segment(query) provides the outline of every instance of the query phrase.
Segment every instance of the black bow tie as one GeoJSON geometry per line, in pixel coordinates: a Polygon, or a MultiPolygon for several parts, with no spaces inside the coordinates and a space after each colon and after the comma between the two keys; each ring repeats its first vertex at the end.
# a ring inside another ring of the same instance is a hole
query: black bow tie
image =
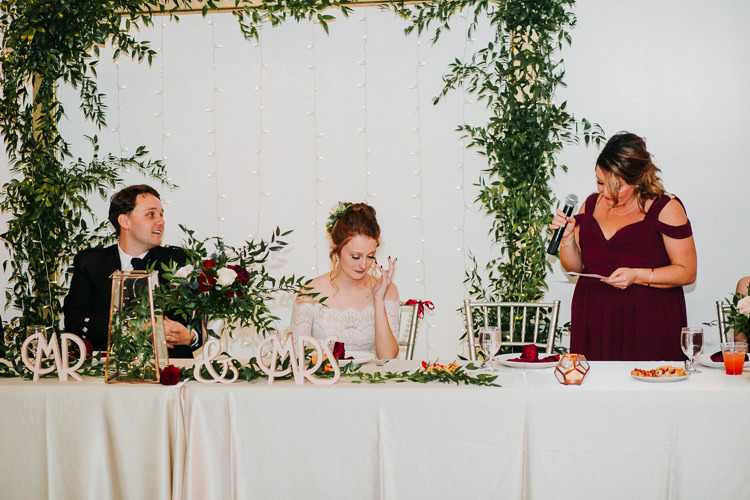
{"type": "Polygon", "coordinates": [[[137,258],[137,257],[131,259],[131,265],[134,271],[135,270],[146,270],[147,268],[147,264],[145,260],[146,259],[137,258]]]}

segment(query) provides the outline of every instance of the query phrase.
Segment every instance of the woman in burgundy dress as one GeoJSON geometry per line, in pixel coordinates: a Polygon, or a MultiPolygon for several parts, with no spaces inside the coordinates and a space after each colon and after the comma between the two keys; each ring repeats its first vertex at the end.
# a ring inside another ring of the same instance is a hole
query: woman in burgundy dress
{"type": "Polygon", "coordinates": [[[589,196],[576,217],[566,217],[562,211],[558,210],[550,227],[554,230],[565,225],[559,257],[565,271],[602,275],[606,279],[579,277],[572,301],[571,352],[582,353],[590,360],[681,360],[680,329],[688,324],[682,286],[694,282],[696,275],[696,252],[690,224],[681,200],[665,192],[658,175],[660,171],[652,162],[643,139],[635,134],[621,132],[611,138],[599,155],[595,169],[598,193],[589,196]]]}

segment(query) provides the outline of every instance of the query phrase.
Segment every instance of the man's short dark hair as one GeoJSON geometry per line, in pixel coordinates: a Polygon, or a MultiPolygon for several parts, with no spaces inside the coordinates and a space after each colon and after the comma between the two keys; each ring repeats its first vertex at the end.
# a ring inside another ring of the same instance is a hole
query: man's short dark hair
{"type": "Polygon", "coordinates": [[[108,219],[113,226],[118,237],[121,229],[118,219],[119,215],[124,214],[129,214],[134,210],[138,196],[144,194],[151,194],[160,200],[160,195],[155,189],[148,185],[142,184],[125,187],[113,195],[110,202],[109,214],[108,219]]]}

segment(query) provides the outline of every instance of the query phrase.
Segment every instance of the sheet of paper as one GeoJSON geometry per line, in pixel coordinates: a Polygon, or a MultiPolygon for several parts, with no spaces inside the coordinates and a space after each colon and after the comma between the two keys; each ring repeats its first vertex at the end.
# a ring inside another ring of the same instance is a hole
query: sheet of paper
{"type": "Polygon", "coordinates": [[[608,277],[596,274],[590,274],[574,272],[569,272],[566,274],[573,276],[578,276],[603,279],[608,277]]]}

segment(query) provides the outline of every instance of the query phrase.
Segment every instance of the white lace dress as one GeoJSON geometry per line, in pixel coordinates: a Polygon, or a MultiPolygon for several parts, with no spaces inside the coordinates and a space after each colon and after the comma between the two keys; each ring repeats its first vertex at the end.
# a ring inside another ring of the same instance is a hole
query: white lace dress
{"type": "MultiPolygon", "coordinates": [[[[344,342],[346,351],[362,351],[371,353],[376,355],[374,320],[374,307],[370,305],[361,310],[347,308],[343,311],[315,302],[301,302],[297,301],[293,308],[291,324],[292,332],[295,337],[301,335],[310,335],[319,340],[324,340],[327,336],[336,335],[339,342],[344,342]]],[[[398,331],[399,313],[400,302],[385,300],[385,308],[387,317],[392,333],[396,336],[398,331]]]]}

